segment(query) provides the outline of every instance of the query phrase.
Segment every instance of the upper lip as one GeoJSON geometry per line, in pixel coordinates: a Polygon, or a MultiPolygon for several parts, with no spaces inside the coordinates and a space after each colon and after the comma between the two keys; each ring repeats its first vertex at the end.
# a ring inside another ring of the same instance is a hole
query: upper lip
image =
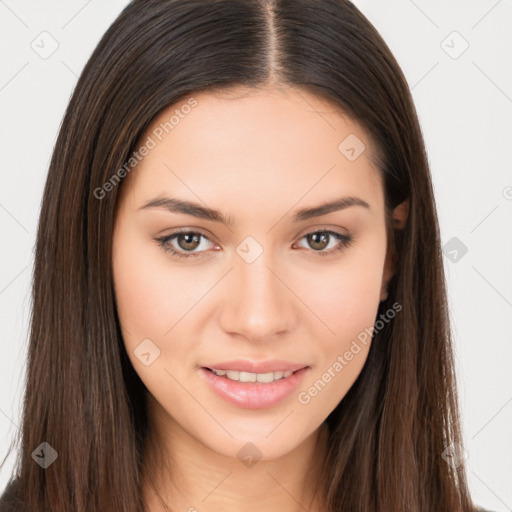
{"type": "Polygon", "coordinates": [[[279,371],[295,371],[307,367],[307,364],[297,363],[279,359],[271,359],[262,361],[240,360],[235,360],[220,362],[209,365],[205,365],[204,367],[209,369],[242,371],[250,373],[267,373],[279,371]]]}

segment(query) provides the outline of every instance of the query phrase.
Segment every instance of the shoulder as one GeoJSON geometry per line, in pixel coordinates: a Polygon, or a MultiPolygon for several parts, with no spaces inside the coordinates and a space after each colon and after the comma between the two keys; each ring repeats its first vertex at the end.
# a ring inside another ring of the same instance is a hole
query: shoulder
{"type": "MultiPolygon", "coordinates": [[[[0,512],[22,512],[21,504],[19,501],[18,493],[18,489],[20,482],[20,477],[15,477],[10,480],[6,486],[4,490],[0,495],[0,512]]],[[[476,506],[475,508],[475,512],[495,512],[488,509],[476,506]]]]}
{"type": "Polygon", "coordinates": [[[18,500],[18,496],[17,492],[20,480],[17,476],[9,481],[2,493],[0,495],[0,512],[20,512],[22,509],[18,500]]]}

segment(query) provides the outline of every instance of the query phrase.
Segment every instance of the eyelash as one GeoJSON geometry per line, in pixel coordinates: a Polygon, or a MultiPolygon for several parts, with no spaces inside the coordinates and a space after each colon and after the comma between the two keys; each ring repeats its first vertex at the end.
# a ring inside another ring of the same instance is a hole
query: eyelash
{"type": "MultiPolygon", "coordinates": [[[[202,255],[202,252],[194,253],[184,253],[174,250],[169,244],[170,241],[180,235],[189,234],[196,234],[208,240],[210,240],[205,235],[197,231],[183,231],[175,232],[171,235],[162,236],[155,239],[166,253],[170,253],[172,257],[182,258],[197,257],[202,255]]],[[[312,251],[322,257],[329,256],[351,246],[354,239],[353,235],[345,235],[334,231],[321,229],[307,233],[301,237],[301,239],[314,234],[328,234],[334,236],[340,243],[340,245],[334,249],[327,251],[312,251]]]]}

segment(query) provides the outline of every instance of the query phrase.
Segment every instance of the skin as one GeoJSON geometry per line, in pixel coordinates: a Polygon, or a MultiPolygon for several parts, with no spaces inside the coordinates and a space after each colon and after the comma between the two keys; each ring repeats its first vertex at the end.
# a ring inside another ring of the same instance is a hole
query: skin
{"type": "MultiPolygon", "coordinates": [[[[391,250],[387,251],[383,185],[378,171],[372,161],[376,155],[372,142],[363,129],[332,104],[302,90],[273,88],[259,91],[241,89],[193,94],[198,104],[163,138],[122,182],[113,240],[113,268],[116,299],[126,350],[135,369],[149,391],[149,417],[153,439],[159,439],[159,456],[172,464],[156,466],[154,481],[162,498],[175,510],[312,511],[321,509],[314,479],[325,455],[327,432],[324,420],[350,389],[365,364],[369,343],[307,404],[300,404],[296,394],[312,386],[365,329],[374,325],[380,300],[386,298],[388,282],[393,273],[391,250]],[[261,360],[275,357],[311,366],[300,388],[275,407],[250,410],[231,405],[214,393],[200,376],[199,367],[209,363],[239,358],[261,360]],[[236,221],[234,227],[158,208],[139,209],[145,202],[160,195],[193,201],[218,210],[236,221]],[[290,219],[297,209],[318,205],[343,196],[355,196],[369,203],[370,209],[354,206],[296,224],[290,219]],[[178,227],[206,235],[195,246],[181,236],[168,243],[175,251],[200,253],[200,257],[178,258],[165,251],[154,238],[169,234],[178,227]],[[351,245],[324,257],[318,254],[341,246],[334,236],[316,243],[305,235],[321,228],[355,237],[351,245]],[[349,161],[337,147],[350,134],[356,134],[367,148],[355,161],[349,161]],[[235,250],[248,235],[255,239],[264,252],[249,264],[235,250]],[[147,367],[133,352],[147,337],[160,349],[160,355],[147,367]],[[263,457],[251,468],[243,464],[236,454],[249,441],[256,446],[263,457]]],[[[152,122],[143,139],[187,100],[167,108],[152,122]]],[[[143,496],[151,511],[163,510],[150,487],[145,482],[143,496]]],[[[402,205],[393,212],[395,227],[403,227],[407,209],[402,205]]]]}

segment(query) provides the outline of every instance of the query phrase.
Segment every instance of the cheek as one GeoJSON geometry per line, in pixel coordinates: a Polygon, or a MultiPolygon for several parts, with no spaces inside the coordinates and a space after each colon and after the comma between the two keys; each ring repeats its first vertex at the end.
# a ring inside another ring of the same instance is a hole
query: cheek
{"type": "Polygon", "coordinates": [[[316,340],[317,362],[315,370],[300,391],[298,402],[306,407],[307,414],[314,409],[321,415],[328,415],[346,394],[359,375],[365,363],[371,344],[372,332],[379,306],[384,254],[380,247],[376,246],[374,251],[366,250],[333,266],[325,273],[316,272],[314,282],[306,278],[301,281],[300,296],[316,316],[311,316],[310,329],[310,339],[316,340]]]}
{"type": "Polygon", "coordinates": [[[121,323],[129,331],[136,332],[147,337],[162,338],[179,320],[187,311],[187,305],[193,304],[200,295],[197,287],[193,282],[193,276],[189,271],[173,267],[167,260],[162,250],[146,241],[135,240],[131,243],[128,235],[114,254],[113,261],[114,279],[116,294],[117,307],[121,323]]]}
{"type": "Polygon", "coordinates": [[[171,377],[165,370],[181,373],[182,369],[193,366],[192,358],[194,354],[195,342],[192,336],[183,335],[190,327],[188,314],[207,292],[212,285],[209,280],[197,281],[197,271],[180,267],[169,262],[166,254],[158,246],[141,239],[129,231],[120,235],[113,253],[113,270],[117,310],[123,333],[125,348],[133,366],[148,388],[156,391],[162,384],[167,390],[171,377]],[[145,366],[137,355],[150,352],[151,365],[145,366]],[[187,339],[186,343],[177,342],[176,339],[187,339]]]}
{"type": "Polygon", "coordinates": [[[316,338],[322,333],[321,339],[328,340],[328,345],[343,342],[346,338],[357,334],[357,331],[373,325],[378,309],[381,288],[384,256],[379,249],[376,253],[364,252],[370,256],[365,257],[355,253],[338,264],[327,266],[320,272],[318,265],[315,271],[303,271],[300,277],[296,278],[297,286],[297,294],[308,307],[313,314],[319,329],[316,338]]]}
{"type": "Polygon", "coordinates": [[[188,356],[188,348],[185,344],[173,343],[173,328],[186,313],[187,305],[191,299],[182,297],[187,293],[186,279],[180,278],[177,270],[171,271],[165,260],[149,243],[142,244],[140,240],[132,240],[128,233],[125,238],[119,240],[117,248],[113,251],[113,270],[117,310],[122,328],[125,348],[134,369],[152,394],[158,397],[158,392],[173,395],[175,387],[169,371],[174,375],[175,369],[173,361],[185,362],[188,356]],[[150,355],[144,359],[145,353],[150,355]]]}

